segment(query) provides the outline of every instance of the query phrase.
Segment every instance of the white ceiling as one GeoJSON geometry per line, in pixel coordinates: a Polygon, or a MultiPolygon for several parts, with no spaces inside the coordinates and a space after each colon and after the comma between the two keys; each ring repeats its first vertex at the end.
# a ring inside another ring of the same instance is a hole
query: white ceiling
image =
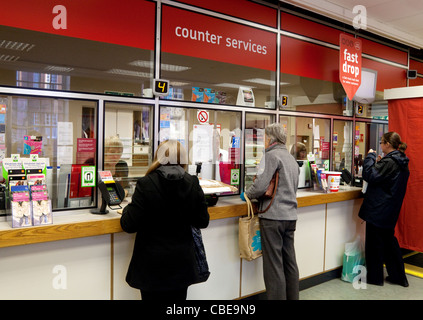
{"type": "Polygon", "coordinates": [[[353,25],[353,19],[357,15],[353,13],[353,8],[358,5],[364,6],[367,13],[367,31],[396,41],[418,49],[423,49],[423,0],[279,0],[282,2],[288,3],[331,18],[353,25]]]}

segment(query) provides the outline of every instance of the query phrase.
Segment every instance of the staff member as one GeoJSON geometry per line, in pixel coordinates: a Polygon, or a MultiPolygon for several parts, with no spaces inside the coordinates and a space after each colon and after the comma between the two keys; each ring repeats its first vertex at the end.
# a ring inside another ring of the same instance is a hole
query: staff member
{"type": "Polygon", "coordinates": [[[366,221],[366,232],[365,253],[367,273],[367,284],[383,285],[384,281],[383,265],[385,262],[388,275],[386,281],[408,287],[408,282],[405,273],[402,256],[398,242],[394,234],[397,221],[406,191],[409,176],[408,159],[404,153],[407,147],[397,132],[388,132],[382,135],[380,143],[382,151],[386,156],[377,158],[374,150],[370,149],[363,165],[363,179],[368,182],[367,190],[364,196],[364,200],[359,212],[359,217],[366,221]]]}
{"type": "MultiPolygon", "coordinates": [[[[294,234],[296,229],[297,211],[297,204],[296,195],[299,177],[299,167],[295,159],[288,151],[286,145],[286,135],[282,124],[274,123],[265,128],[265,152],[260,164],[257,177],[252,185],[245,193],[249,199],[259,199],[265,192],[275,172],[279,170],[279,180],[275,197],[271,206],[265,213],[259,214],[263,257],[263,270],[267,296],[271,300],[299,300],[299,274],[296,260],[294,244],[294,234]]],[[[262,208],[266,208],[270,200],[260,201],[262,208]]]]}

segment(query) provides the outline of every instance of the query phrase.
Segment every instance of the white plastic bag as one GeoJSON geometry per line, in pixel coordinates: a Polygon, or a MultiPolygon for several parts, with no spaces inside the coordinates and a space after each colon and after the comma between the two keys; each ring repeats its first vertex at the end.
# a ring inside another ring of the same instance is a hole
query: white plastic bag
{"type": "Polygon", "coordinates": [[[354,279],[358,274],[359,268],[354,268],[357,266],[364,266],[365,262],[364,246],[361,240],[360,236],[357,236],[354,241],[345,244],[345,249],[343,259],[343,267],[341,279],[348,282],[352,283],[354,279]]]}

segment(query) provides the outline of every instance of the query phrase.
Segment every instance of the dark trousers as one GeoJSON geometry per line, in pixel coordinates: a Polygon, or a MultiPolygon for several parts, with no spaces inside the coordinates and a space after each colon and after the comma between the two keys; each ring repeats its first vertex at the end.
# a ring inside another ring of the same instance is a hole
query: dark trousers
{"type": "Polygon", "coordinates": [[[367,275],[367,283],[381,285],[383,284],[384,280],[383,264],[385,263],[388,275],[393,282],[402,282],[407,281],[405,273],[404,264],[401,251],[397,240],[394,235],[395,229],[387,229],[379,228],[369,223],[366,223],[366,231],[365,252],[367,275]]]}
{"type": "Polygon", "coordinates": [[[188,287],[185,288],[177,290],[160,290],[156,291],[146,290],[141,289],[141,296],[142,300],[153,301],[167,301],[165,300],[174,301],[181,301],[186,300],[187,296],[187,291],[188,287]]]}
{"type": "Polygon", "coordinates": [[[299,300],[299,273],[296,261],[294,242],[294,235],[296,227],[296,221],[285,221],[260,219],[261,238],[263,257],[263,267],[264,279],[268,300],[299,300]]]}

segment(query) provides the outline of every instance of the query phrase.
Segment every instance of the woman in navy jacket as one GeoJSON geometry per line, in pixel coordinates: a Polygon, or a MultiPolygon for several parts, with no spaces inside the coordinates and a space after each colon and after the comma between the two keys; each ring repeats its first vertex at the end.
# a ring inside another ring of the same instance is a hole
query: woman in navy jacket
{"type": "Polygon", "coordinates": [[[195,283],[195,255],[191,227],[206,228],[209,222],[209,216],[203,192],[199,184],[198,178],[185,172],[187,164],[187,155],[182,145],[178,141],[167,140],[160,145],[155,155],[155,160],[144,177],[138,179],[135,191],[132,197],[132,202],[125,207],[120,221],[123,230],[129,233],[137,232],[132,257],[127,273],[126,280],[130,286],[141,290],[142,300],[160,299],[185,300],[188,286],[195,283]]]}
{"type": "Polygon", "coordinates": [[[377,158],[375,152],[371,149],[364,161],[363,170],[363,179],[368,182],[367,190],[364,196],[364,200],[359,213],[359,217],[366,221],[366,238],[365,249],[367,276],[367,283],[379,285],[383,285],[383,266],[385,262],[388,274],[386,281],[408,287],[408,282],[405,273],[401,251],[397,240],[394,234],[396,225],[406,190],[409,176],[408,164],[409,160],[404,153],[407,147],[402,141],[398,133],[394,132],[388,132],[383,135],[380,142],[382,151],[386,156],[377,158]]]}

